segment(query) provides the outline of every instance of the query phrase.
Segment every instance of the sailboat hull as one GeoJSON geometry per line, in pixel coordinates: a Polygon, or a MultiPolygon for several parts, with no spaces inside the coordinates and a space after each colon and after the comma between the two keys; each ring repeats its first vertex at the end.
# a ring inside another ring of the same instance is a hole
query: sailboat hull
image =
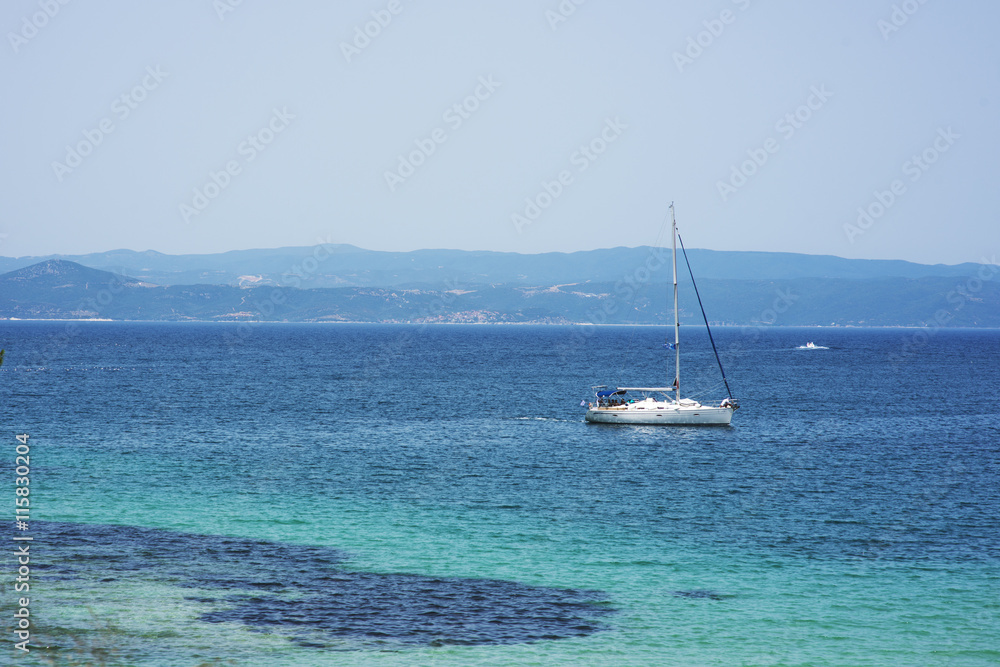
{"type": "Polygon", "coordinates": [[[730,407],[683,406],[669,405],[661,407],[647,408],[590,408],[585,415],[586,421],[593,423],[659,425],[730,425],[734,410],[730,407]]]}

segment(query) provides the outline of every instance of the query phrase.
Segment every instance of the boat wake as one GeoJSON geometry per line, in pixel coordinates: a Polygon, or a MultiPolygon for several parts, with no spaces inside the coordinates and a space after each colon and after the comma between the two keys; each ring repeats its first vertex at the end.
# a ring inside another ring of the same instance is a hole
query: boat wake
{"type": "Polygon", "coordinates": [[[825,346],[817,345],[813,342],[809,342],[804,345],[799,346],[794,349],[803,350],[827,350],[831,348],[825,346]]]}

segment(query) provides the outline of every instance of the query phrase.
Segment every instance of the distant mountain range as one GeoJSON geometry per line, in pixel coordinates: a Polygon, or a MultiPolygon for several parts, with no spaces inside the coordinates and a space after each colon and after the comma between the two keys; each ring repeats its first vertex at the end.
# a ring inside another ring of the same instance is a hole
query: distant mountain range
{"type": "MultiPolygon", "coordinates": [[[[149,252],[116,251],[80,257],[93,264],[120,265],[122,270],[111,272],[64,259],[42,260],[0,258],[0,267],[16,266],[0,276],[0,318],[142,320],[580,323],[665,324],[673,316],[668,307],[669,252],[650,248],[623,248],[564,254],[523,255],[507,253],[426,250],[409,253],[382,253],[345,246],[319,246],[205,255],[172,256],[149,252]]],[[[1000,266],[974,264],[929,266],[899,261],[872,261],[792,254],[690,250],[689,254],[711,322],[738,325],[944,326],[1000,327],[1000,266]]],[[[682,322],[695,323],[700,317],[695,296],[681,262],[682,322]]]]}
{"type": "MultiPolygon", "coordinates": [[[[314,246],[242,251],[199,255],[167,255],[153,251],[117,250],[89,255],[0,258],[0,274],[52,259],[65,260],[159,285],[271,285],[318,288],[327,287],[379,287],[418,286],[443,290],[446,283],[538,286],[585,282],[614,283],[638,272],[645,277],[643,267],[656,269],[651,280],[670,281],[669,250],[647,247],[606,249],[568,253],[525,254],[487,251],[423,250],[408,252],[371,251],[344,244],[321,244],[314,246]]],[[[979,268],[979,264],[925,265],[898,260],[853,260],[836,257],[787,253],[722,251],[691,249],[688,253],[698,279],[750,280],[763,281],[808,278],[851,279],[950,277],[972,276],[979,268]]]]}

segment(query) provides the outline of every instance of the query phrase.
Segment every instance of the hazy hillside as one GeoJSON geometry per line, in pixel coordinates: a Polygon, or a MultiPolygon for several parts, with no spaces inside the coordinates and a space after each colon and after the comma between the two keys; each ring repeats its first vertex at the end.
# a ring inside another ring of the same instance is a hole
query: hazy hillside
{"type": "MultiPolygon", "coordinates": [[[[206,255],[167,255],[152,251],[140,252],[121,250],[87,255],[9,258],[0,257],[0,274],[50,259],[62,259],[160,285],[203,284],[228,285],[273,285],[299,287],[380,287],[419,286],[444,290],[449,283],[472,284],[543,285],[588,282],[614,282],[650,268],[654,280],[669,280],[669,250],[646,247],[607,249],[569,253],[520,254],[482,251],[424,250],[401,253],[364,250],[350,245],[325,244],[320,246],[238,251],[206,255]]],[[[896,260],[851,260],[837,257],[783,253],[718,251],[695,249],[688,251],[698,279],[783,280],[806,278],[858,279],[972,276],[980,266],[968,263],[957,265],[924,265],[896,260]]]]}
{"type": "MultiPolygon", "coordinates": [[[[667,284],[638,281],[635,273],[615,281],[539,285],[450,283],[438,289],[393,287],[350,287],[307,289],[268,286],[188,285],[158,286],[62,260],[52,260],[0,275],[0,318],[100,318],[127,320],[442,322],[665,323],[670,319],[667,284]]],[[[777,280],[704,279],[698,283],[712,322],[741,325],[808,325],[919,326],[928,325],[1000,327],[1000,281],[974,281],[951,277],[895,278],[868,279],[808,278],[777,280]]],[[[700,317],[692,287],[685,281],[681,287],[682,321],[695,324],[700,317]]]]}

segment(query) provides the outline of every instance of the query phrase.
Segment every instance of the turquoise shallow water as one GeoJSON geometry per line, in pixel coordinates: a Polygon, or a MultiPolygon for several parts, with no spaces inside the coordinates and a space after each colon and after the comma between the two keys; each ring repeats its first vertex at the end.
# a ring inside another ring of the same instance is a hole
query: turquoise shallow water
{"type": "MultiPolygon", "coordinates": [[[[261,325],[240,337],[230,325],[87,324],[65,339],[66,324],[5,322],[0,329],[9,356],[0,372],[0,397],[11,465],[15,433],[29,432],[32,458],[33,619],[38,647],[14,664],[256,665],[451,664],[851,665],[1000,663],[1000,407],[995,403],[1000,331],[939,332],[929,345],[904,347],[913,334],[900,330],[785,330],[716,332],[735,392],[743,404],[730,429],[606,427],[584,424],[579,403],[592,383],[660,384],[665,359],[657,330],[538,327],[428,327],[261,325]],[[824,352],[793,350],[808,339],[832,347],[824,352]]],[[[693,391],[716,382],[706,340],[688,333],[684,377],[693,391]]],[[[13,594],[0,598],[4,621],[12,618],[13,594]]]]}

